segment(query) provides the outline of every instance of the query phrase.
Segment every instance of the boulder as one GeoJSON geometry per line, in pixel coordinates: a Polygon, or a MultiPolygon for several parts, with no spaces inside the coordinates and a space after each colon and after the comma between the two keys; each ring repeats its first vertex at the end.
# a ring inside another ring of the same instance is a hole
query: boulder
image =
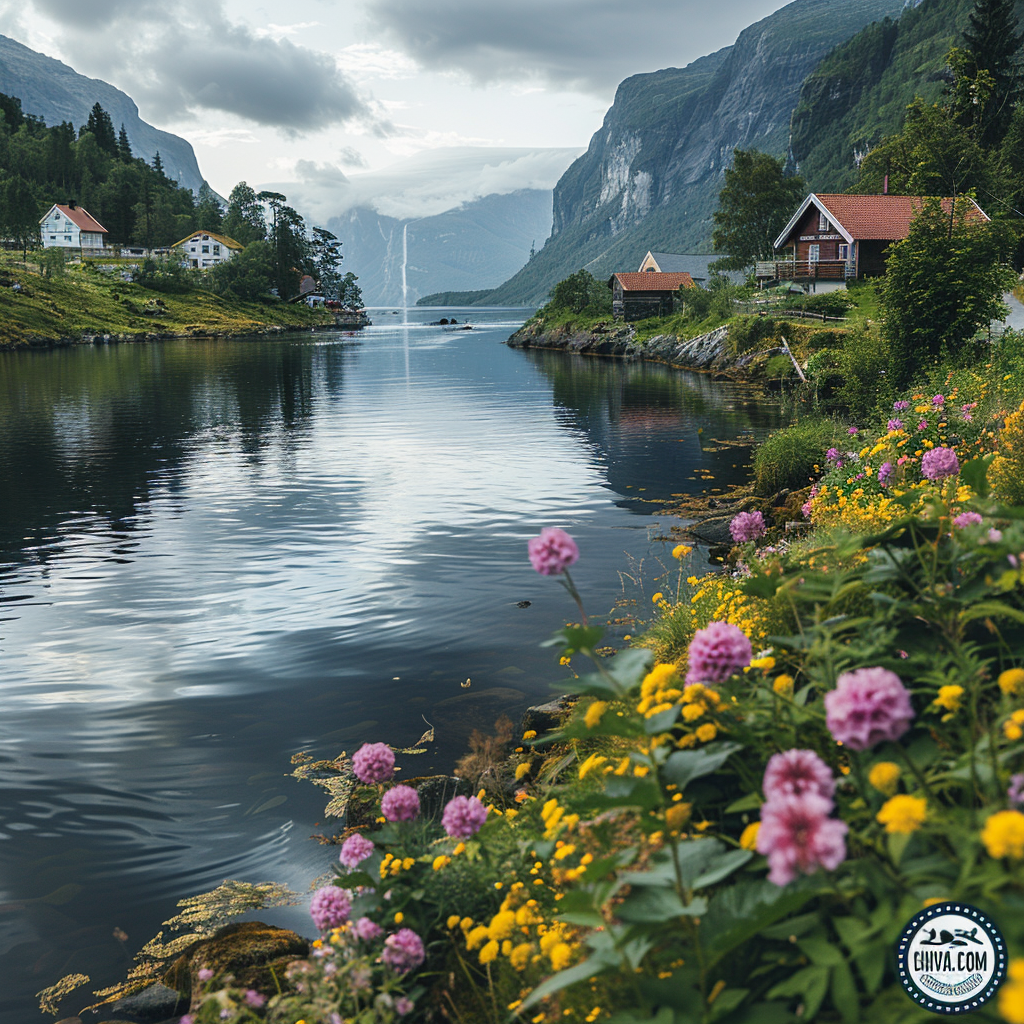
{"type": "Polygon", "coordinates": [[[122,1021],[131,1021],[137,1024],[160,1024],[170,1018],[187,1012],[190,1002],[190,996],[179,992],[159,982],[157,982],[138,992],[123,998],[105,1008],[105,1012],[114,1015],[112,1019],[122,1021]]]}
{"type": "Polygon", "coordinates": [[[546,733],[558,728],[564,721],[579,698],[577,694],[566,694],[546,703],[528,708],[523,714],[521,722],[522,733],[533,730],[541,737],[546,733]]]}

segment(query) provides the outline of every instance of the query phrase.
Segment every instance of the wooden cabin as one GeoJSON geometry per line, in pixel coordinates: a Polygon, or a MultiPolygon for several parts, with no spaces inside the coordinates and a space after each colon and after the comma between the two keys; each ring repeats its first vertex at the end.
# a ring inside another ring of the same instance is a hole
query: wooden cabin
{"type": "Polygon", "coordinates": [[[612,290],[613,317],[629,322],[656,316],[665,316],[672,313],[678,300],[679,288],[693,288],[697,287],[690,274],[685,272],[662,273],[651,271],[613,274],[607,284],[612,290]]]}
{"type": "MultiPolygon", "coordinates": [[[[760,281],[792,281],[811,291],[824,291],[844,288],[847,280],[884,275],[887,252],[892,243],[907,238],[912,220],[923,207],[927,197],[883,195],[811,194],[804,200],[774,244],[775,251],[790,250],[787,258],[758,262],[755,273],[760,281]]],[[[959,197],[967,202],[966,215],[969,221],[986,222],[990,219],[973,200],[959,197]]],[[[952,210],[953,198],[941,198],[941,205],[948,215],[952,210]]]]}

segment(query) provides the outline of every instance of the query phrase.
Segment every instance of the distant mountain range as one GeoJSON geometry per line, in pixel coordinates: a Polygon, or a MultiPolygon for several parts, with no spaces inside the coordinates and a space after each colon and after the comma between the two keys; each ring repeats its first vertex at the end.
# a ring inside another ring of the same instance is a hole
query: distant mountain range
{"type": "Polygon", "coordinates": [[[91,108],[98,101],[110,115],[116,131],[124,124],[134,154],[151,163],[159,151],[165,174],[196,193],[204,182],[192,146],[184,139],[156,128],[141,119],[135,102],[126,94],[108,83],[81,75],[63,63],[32,50],[10,38],[0,35],[0,92],[20,98],[25,113],[38,115],[50,126],[69,120],[77,129],[86,123],[91,108]]]}
{"type": "Polygon", "coordinates": [[[532,246],[541,247],[550,231],[552,220],[552,194],[550,190],[522,189],[506,194],[492,194],[437,215],[408,219],[385,216],[368,207],[359,207],[329,221],[327,227],[344,241],[344,270],[357,274],[366,305],[401,305],[403,300],[402,277],[403,256],[407,253],[406,270],[407,303],[411,306],[423,295],[441,291],[494,288],[528,262],[532,246]]]}

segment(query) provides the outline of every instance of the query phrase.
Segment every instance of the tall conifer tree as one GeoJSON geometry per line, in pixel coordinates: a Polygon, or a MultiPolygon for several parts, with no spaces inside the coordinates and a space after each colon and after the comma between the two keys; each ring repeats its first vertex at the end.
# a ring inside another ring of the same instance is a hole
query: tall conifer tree
{"type": "Polygon", "coordinates": [[[1014,0],[975,0],[975,5],[969,16],[969,23],[963,35],[973,74],[986,71],[992,80],[992,94],[987,105],[980,140],[986,146],[997,144],[1005,135],[1010,123],[1014,105],[1021,97],[1021,69],[1015,58],[1024,39],[1019,29],[1014,0]]]}

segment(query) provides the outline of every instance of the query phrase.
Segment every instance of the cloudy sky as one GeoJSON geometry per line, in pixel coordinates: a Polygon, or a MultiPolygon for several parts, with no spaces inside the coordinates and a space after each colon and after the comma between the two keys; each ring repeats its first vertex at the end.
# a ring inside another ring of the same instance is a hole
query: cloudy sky
{"type": "Polygon", "coordinates": [[[354,183],[362,194],[385,167],[391,177],[453,176],[455,167],[490,165],[492,191],[525,186],[550,187],[599,126],[620,81],[631,74],[684,64],[732,42],[744,27],[784,5],[780,0],[731,0],[718,6],[702,0],[652,0],[636,5],[617,0],[397,0],[262,0],[0,0],[0,32],[124,90],[136,100],[144,120],[189,139],[209,182],[224,196],[240,178],[256,185],[293,185],[311,201],[354,183]],[[480,160],[480,148],[504,151],[505,159],[480,160]]]}

